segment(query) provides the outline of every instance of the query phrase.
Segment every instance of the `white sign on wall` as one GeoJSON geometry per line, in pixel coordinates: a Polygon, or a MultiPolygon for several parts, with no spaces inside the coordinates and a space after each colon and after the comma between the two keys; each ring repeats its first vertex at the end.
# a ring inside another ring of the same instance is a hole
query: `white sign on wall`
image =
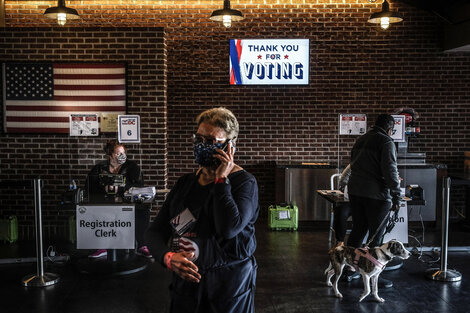
{"type": "Polygon", "coordinates": [[[391,115],[393,116],[395,120],[395,124],[391,138],[396,142],[405,142],[405,115],[391,115]]]}
{"type": "Polygon", "coordinates": [[[120,143],[140,143],[140,115],[118,115],[118,139],[120,143]]]}
{"type": "Polygon", "coordinates": [[[69,116],[70,128],[70,136],[98,136],[99,132],[99,122],[97,114],[72,114],[69,116]]]}
{"type": "Polygon", "coordinates": [[[77,248],[78,249],[134,249],[135,245],[135,209],[134,205],[120,204],[111,204],[107,205],[77,205],[76,210],[77,248]]]}
{"type": "Polygon", "coordinates": [[[365,133],[367,128],[367,121],[366,114],[339,114],[339,135],[361,135],[365,133]]]}
{"type": "Polygon", "coordinates": [[[230,85],[308,85],[309,81],[309,39],[230,39],[230,85]]]}

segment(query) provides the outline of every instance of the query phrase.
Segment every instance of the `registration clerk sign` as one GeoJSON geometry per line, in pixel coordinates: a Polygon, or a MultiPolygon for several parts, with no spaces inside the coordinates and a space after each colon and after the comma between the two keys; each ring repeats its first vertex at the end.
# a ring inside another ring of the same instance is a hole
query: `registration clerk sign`
{"type": "Polygon", "coordinates": [[[111,204],[107,205],[77,205],[76,210],[77,248],[78,249],[133,249],[135,246],[135,209],[134,205],[126,204],[111,204]]]}
{"type": "Polygon", "coordinates": [[[309,39],[230,39],[230,85],[307,85],[309,74],[309,39]]]}

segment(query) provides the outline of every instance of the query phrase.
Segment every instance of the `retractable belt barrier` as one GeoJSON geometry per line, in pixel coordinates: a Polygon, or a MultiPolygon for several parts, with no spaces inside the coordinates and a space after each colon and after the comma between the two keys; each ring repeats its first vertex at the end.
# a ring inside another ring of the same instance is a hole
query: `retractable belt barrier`
{"type": "Polygon", "coordinates": [[[40,178],[34,179],[34,188],[35,210],[35,223],[36,241],[37,263],[37,273],[28,275],[23,278],[23,285],[27,287],[43,287],[55,284],[59,281],[60,276],[54,273],[44,273],[44,263],[42,235],[42,218],[41,195],[41,189],[42,183],[40,178]]]}
{"type": "Polygon", "coordinates": [[[448,240],[448,225],[449,215],[450,193],[451,181],[450,177],[443,177],[443,186],[442,197],[443,201],[442,210],[442,231],[441,254],[441,268],[433,268],[426,270],[425,274],[427,278],[438,281],[451,282],[460,281],[462,277],[461,273],[457,271],[447,269],[447,262],[448,240]]]}

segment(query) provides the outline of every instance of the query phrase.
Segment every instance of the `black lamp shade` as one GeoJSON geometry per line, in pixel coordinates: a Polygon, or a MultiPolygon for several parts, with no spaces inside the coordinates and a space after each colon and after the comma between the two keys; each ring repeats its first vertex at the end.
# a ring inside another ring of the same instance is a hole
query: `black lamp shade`
{"type": "Polygon", "coordinates": [[[238,21],[243,20],[244,17],[240,11],[236,10],[230,8],[230,1],[228,0],[224,0],[224,8],[222,9],[216,10],[212,12],[210,19],[216,21],[223,21],[223,16],[230,16],[232,21],[238,21]]]}
{"type": "Polygon", "coordinates": [[[368,22],[371,23],[375,23],[380,24],[382,18],[387,18],[388,16],[390,23],[394,23],[401,22],[403,19],[402,15],[397,12],[393,12],[389,11],[389,5],[387,1],[388,0],[385,0],[383,4],[382,5],[382,11],[380,12],[374,13],[369,17],[368,22]]]}
{"type": "Polygon", "coordinates": [[[65,4],[65,0],[59,0],[58,2],[58,6],[56,7],[51,7],[47,9],[44,13],[44,17],[45,16],[52,19],[57,19],[59,13],[60,14],[66,14],[68,20],[69,19],[79,19],[80,17],[76,9],[66,7],[65,4]]]}
{"type": "Polygon", "coordinates": [[[223,21],[223,16],[231,16],[231,19],[234,21],[238,21],[243,20],[244,17],[240,11],[232,9],[221,9],[219,10],[215,10],[211,15],[210,19],[216,21],[223,21]]]}

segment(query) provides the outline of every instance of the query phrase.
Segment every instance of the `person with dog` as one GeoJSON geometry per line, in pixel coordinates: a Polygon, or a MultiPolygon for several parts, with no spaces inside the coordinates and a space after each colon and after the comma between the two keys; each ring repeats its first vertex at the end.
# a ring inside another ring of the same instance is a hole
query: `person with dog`
{"type": "MultiPolygon", "coordinates": [[[[397,165],[397,151],[392,136],[395,122],[393,116],[386,114],[380,114],[371,130],[357,139],[351,151],[351,174],[348,185],[349,198],[352,210],[352,218],[353,224],[352,231],[348,239],[348,246],[360,248],[368,231],[370,238],[374,236],[369,244],[371,248],[381,245],[386,224],[381,222],[389,215],[390,210],[398,210],[400,198],[400,184],[397,165]]],[[[379,287],[391,287],[394,283],[379,277],[379,287]]]]}
{"type": "Polygon", "coordinates": [[[197,171],[181,176],[170,192],[148,232],[148,236],[154,238],[153,251],[157,261],[173,272],[171,287],[171,303],[170,312],[199,312],[203,313],[220,312],[234,313],[239,312],[254,313],[254,299],[257,265],[253,254],[256,248],[255,225],[259,211],[257,183],[255,177],[234,162],[235,144],[239,130],[239,124],[234,114],[225,108],[219,107],[202,112],[196,119],[197,131],[193,138],[193,148],[195,160],[199,167],[197,171]]]}

